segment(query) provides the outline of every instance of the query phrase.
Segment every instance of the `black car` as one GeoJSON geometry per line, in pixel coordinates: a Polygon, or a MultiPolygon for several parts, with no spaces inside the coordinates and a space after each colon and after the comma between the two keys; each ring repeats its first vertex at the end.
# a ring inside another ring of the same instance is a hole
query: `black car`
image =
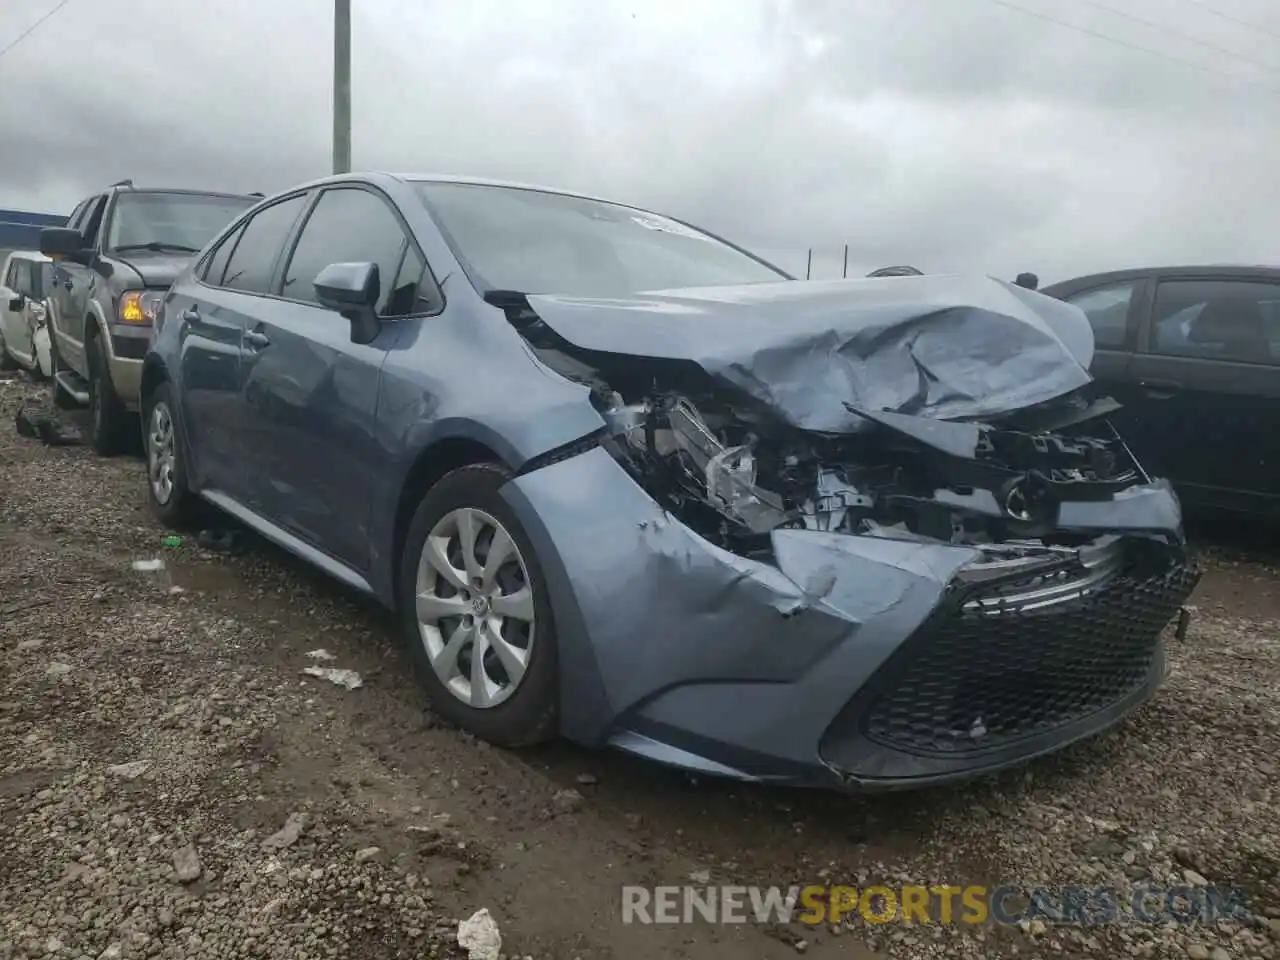
{"type": "Polygon", "coordinates": [[[1253,266],[1182,266],[1123,270],[1077,278],[1044,288],[1042,292],[1081,307],[1093,327],[1097,347],[1090,371],[1125,408],[1113,417],[1117,428],[1152,471],[1173,480],[1186,508],[1280,518],[1280,268],[1253,266]]]}

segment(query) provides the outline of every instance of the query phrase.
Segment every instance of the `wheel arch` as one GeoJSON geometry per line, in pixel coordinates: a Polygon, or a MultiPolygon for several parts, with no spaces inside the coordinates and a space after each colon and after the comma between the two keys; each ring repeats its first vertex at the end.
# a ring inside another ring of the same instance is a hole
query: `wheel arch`
{"type": "Polygon", "coordinates": [[[400,579],[408,527],[418,506],[428,491],[442,478],[456,469],[480,463],[495,463],[510,467],[510,463],[489,444],[472,436],[453,435],[435,439],[419,451],[401,484],[392,521],[392,548],[390,557],[392,569],[392,592],[396,604],[400,601],[400,579]]]}

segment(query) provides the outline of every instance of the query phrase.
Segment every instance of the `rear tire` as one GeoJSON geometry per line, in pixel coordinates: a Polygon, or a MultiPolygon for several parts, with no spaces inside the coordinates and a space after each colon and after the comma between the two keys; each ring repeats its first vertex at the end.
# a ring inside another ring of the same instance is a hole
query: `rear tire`
{"type": "Polygon", "coordinates": [[[143,399],[143,443],[147,466],[148,500],[152,511],[164,526],[174,529],[190,529],[199,518],[201,503],[188,487],[184,448],[176,420],[169,383],[161,383],[143,399]]]}
{"type": "Polygon", "coordinates": [[[86,343],[90,416],[89,437],[92,448],[101,456],[110,457],[122,452],[126,441],[129,422],[129,413],[116,393],[110,378],[105,353],[96,337],[86,343]]]}
{"type": "Polygon", "coordinates": [[[428,491],[414,515],[406,537],[398,593],[403,635],[413,667],[438,716],[488,742],[505,747],[527,746],[555,736],[559,708],[558,659],[552,610],[544,577],[531,542],[499,491],[511,474],[498,464],[476,464],[451,471],[428,491]],[[468,572],[462,546],[465,537],[470,543],[473,561],[468,572]],[[432,533],[438,551],[427,545],[432,533]],[[494,563],[478,577],[490,559],[494,563]]]}

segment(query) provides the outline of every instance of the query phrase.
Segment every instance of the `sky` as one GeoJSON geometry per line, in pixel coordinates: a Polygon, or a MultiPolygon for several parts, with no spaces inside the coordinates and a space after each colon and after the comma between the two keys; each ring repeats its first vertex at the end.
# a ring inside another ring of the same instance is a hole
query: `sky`
{"type": "MultiPolygon", "coordinates": [[[[470,0],[352,0],[353,168],[465,174],[556,186],[633,203],[701,225],[803,276],[811,248],[814,278],[840,277],[845,243],[851,277],[891,264],[912,264],[927,272],[1038,273],[1045,283],[1097,270],[1163,263],[1280,261],[1280,4],[1265,0],[470,0]]],[[[332,6],[330,0],[72,0],[0,57],[0,207],[66,213],[83,196],[125,176],[140,184],[271,192],[331,172],[332,6]]],[[[56,6],[58,0],[2,0],[0,50],[56,6]]]]}

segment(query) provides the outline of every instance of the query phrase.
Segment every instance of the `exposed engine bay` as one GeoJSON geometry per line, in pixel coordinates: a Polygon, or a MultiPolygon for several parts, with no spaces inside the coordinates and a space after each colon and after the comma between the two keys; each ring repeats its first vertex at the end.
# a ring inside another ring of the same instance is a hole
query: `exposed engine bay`
{"type": "Polygon", "coordinates": [[[1057,508],[1062,500],[1104,499],[1147,478],[1119,439],[934,422],[940,429],[963,428],[975,438],[972,458],[941,449],[882,422],[859,436],[824,436],[784,430],[769,436],[747,426],[729,409],[675,394],[660,395],[629,405],[615,392],[605,413],[616,442],[614,451],[655,498],[712,541],[745,556],[769,551],[768,532],[778,527],[993,547],[1075,547],[1087,539],[1057,531],[1057,508]]]}
{"type": "MultiPolygon", "coordinates": [[[[1072,531],[1059,522],[1060,504],[1111,500],[1126,489],[1152,482],[1105,417],[1119,406],[1086,386],[993,416],[944,418],[864,408],[825,390],[817,398],[851,420],[854,428],[835,431],[799,428],[798,411],[725,383],[744,368],[724,363],[725,376],[712,376],[709,363],[674,358],[628,356],[580,347],[551,328],[519,293],[491,295],[547,366],[591,389],[592,401],[608,425],[610,450],[652,497],[708,540],[739,555],[767,561],[772,551],[771,530],[798,529],[979,547],[988,565],[1016,558],[1072,558],[1106,531],[1072,531]]],[[[818,376],[842,358],[795,348],[818,376]]],[[[758,383],[759,365],[749,369],[748,384],[758,383]]]]}

